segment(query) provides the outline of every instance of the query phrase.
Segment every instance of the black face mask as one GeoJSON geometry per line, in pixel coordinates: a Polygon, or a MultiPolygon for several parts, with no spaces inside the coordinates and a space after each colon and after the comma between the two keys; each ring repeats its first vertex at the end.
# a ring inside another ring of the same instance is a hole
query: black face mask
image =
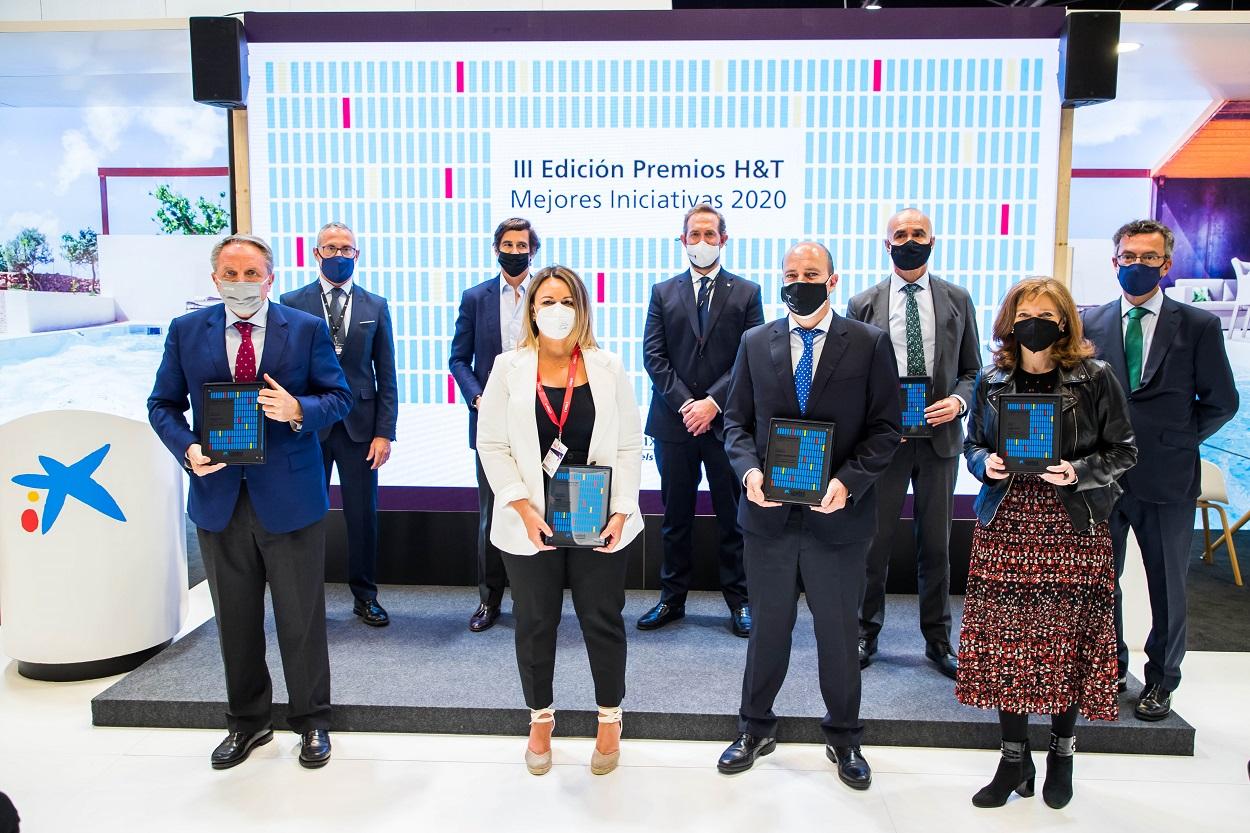
{"type": "Polygon", "coordinates": [[[530,262],[530,253],[519,253],[499,252],[497,259],[500,266],[506,274],[515,277],[521,275],[529,268],[530,262]]]}
{"type": "Polygon", "coordinates": [[[1016,322],[1012,331],[1017,343],[1033,352],[1037,353],[1045,351],[1060,339],[1064,335],[1063,331],[1055,321],[1034,317],[1030,317],[1016,322]]]}
{"type": "Polygon", "coordinates": [[[782,301],[793,314],[799,317],[806,317],[815,313],[828,299],[828,283],[813,283],[796,281],[782,286],[780,294],[782,301]]]}
{"type": "Polygon", "coordinates": [[[917,269],[926,264],[932,252],[933,243],[922,244],[914,240],[910,240],[905,243],[892,245],[889,253],[896,267],[903,271],[909,271],[917,269]]]}

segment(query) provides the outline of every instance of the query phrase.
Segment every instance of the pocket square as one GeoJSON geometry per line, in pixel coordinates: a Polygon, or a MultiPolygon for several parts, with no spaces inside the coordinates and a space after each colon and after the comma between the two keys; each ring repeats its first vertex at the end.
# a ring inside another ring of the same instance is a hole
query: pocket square
{"type": "Polygon", "coordinates": [[[357,323],[360,325],[372,324],[376,323],[376,320],[366,320],[368,321],[363,321],[357,323]]]}

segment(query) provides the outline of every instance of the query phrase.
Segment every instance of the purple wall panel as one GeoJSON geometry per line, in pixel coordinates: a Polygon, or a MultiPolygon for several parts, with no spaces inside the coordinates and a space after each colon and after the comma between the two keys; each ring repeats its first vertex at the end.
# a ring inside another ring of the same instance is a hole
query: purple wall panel
{"type": "Polygon", "coordinates": [[[1216,278],[1230,280],[1234,278],[1231,262],[1233,256],[1250,262],[1250,179],[1170,179],[1157,181],[1154,217],[1174,230],[1176,237],[1173,265],[1169,278],[1216,278]]]}

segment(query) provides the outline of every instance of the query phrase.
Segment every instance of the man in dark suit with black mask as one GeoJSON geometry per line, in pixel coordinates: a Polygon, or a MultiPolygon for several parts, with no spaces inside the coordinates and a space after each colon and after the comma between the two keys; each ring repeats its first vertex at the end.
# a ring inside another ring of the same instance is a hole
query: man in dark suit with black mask
{"type": "MultiPolygon", "coordinates": [[[[1237,413],[1239,398],[1224,345],[1219,319],[1211,313],[1166,297],[1158,284],[1170,268],[1175,236],[1167,226],[1152,220],[1137,220],[1120,227],[1113,237],[1115,252],[1112,265],[1117,268],[1123,296],[1082,315],[1086,336],[1096,345],[1098,357],[1110,365],[1128,396],[1129,414],[1138,447],[1138,463],[1119,479],[1123,491],[1109,520],[1118,576],[1123,574],[1128,530],[1133,529],[1143,557],[1153,622],[1146,643],[1145,684],[1133,712],[1144,721],[1162,720],[1171,713],[1171,696],[1180,683],[1186,636],[1186,579],[1193,536],[1195,506],[1201,483],[1199,446],[1237,413]]],[[[1129,654],[1123,636],[1122,595],[1116,586],[1116,620],[1120,690],[1126,689],[1129,654]]]]}
{"type": "Polygon", "coordinates": [[[317,281],[282,295],[281,303],[326,320],[338,358],[351,390],[353,406],[345,418],[319,432],[327,485],[334,465],[338,466],[348,551],[348,583],[354,597],[354,612],[366,624],[377,627],[389,625],[389,615],[377,600],[376,569],[378,543],[377,518],[378,469],[388,461],[395,438],[398,408],[397,378],[391,317],[386,299],[366,290],[353,279],[360,252],[353,231],[341,222],[331,222],[319,229],[315,254],[320,273],[317,281]]]}
{"type": "Polygon", "coordinates": [[[744,532],[744,559],[754,619],[745,668],[737,738],[721,755],[717,767],[725,773],[742,772],[774,748],[777,720],[772,708],[787,671],[800,584],[804,587],[815,627],[820,684],[827,711],[822,726],[827,741],[826,754],[836,764],[840,779],[854,789],[868,789],[872,773],[860,750],[860,668],[857,657],[858,611],[864,588],[866,555],[877,524],[875,483],[888,466],[900,438],[899,382],[889,335],[878,328],[836,315],[828,297],[838,280],[827,248],[807,241],[791,247],[784,258],[782,299],[791,314],[745,333],[735,362],[725,416],[726,449],[745,490],[738,517],[744,532]],[[819,506],[785,505],[767,500],[762,489],[771,418],[834,422],[831,480],[819,506]]]}
{"type": "Polygon", "coordinates": [[[865,594],[860,612],[859,663],[866,668],[877,649],[877,639],[884,622],[888,568],[904,499],[910,483],[913,487],[914,540],[907,547],[915,554],[921,630],[926,644],[925,654],[943,674],[954,679],[958,662],[951,648],[949,543],[954,492],[963,439],[962,421],[981,362],[975,311],[968,291],[931,275],[927,265],[935,243],[931,219],[916,208],[900,210],[887,223],[885,244],[894,265],[892,276],[850,299],[848,317],[871,324],[889,333],[900,376],[928,377],[932,399],[924,414],[930,436],[905,437],[878,485],[878,530],[869,553],[865,594]]]}
{"type": "Polygon", "coordinates": [[[718,557],[720,585],[731,614],[731,630],[740,637],[750,636],[751,620],[742,556],[742,534],[736,519],[741,486],[731,467],[724,448],[722,407],[727,397],[732,366],[743,332],[764,322],[760,286],[723,270],[721,256],[728,238],[724,217],[709,204],[698,205],[685,214],[681,239],[692,268],[653,286],[644,335],[644,365],[654,385],[645,431],[653,440],[665,511],[662,528],[664,549],[660,602],[638,620],[637,628],[650,631],[682,618],[693,569],[693,526],[701,466],[706,472],[720,534],[718,557]]]}

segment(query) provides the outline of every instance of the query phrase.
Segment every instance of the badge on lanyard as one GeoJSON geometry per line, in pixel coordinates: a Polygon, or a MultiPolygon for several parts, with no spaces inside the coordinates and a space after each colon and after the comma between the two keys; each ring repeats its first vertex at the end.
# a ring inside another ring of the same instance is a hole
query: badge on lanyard
{"type": "Polygon", "coordinates": [[[567,453],[567,448],[562,442],[558,436],[552,444],[545,456],[542,465],[544,472],[550,477],[554,477],[556,472],[567,453]]]}
{"type": "Polygon", "coordinates": [[[537,396],[550,420],[557,428],[557,436],[544,457],[542,464],[543,470],[549,477],[553,477],[567,453],[568,449],[562,442],[562,432],[570,411],[580,355],[580,347],[574,349],[570,363],[566,390],[559,419],[557,418],[543,387],[540,374],[536,381],[537,396]]]}

